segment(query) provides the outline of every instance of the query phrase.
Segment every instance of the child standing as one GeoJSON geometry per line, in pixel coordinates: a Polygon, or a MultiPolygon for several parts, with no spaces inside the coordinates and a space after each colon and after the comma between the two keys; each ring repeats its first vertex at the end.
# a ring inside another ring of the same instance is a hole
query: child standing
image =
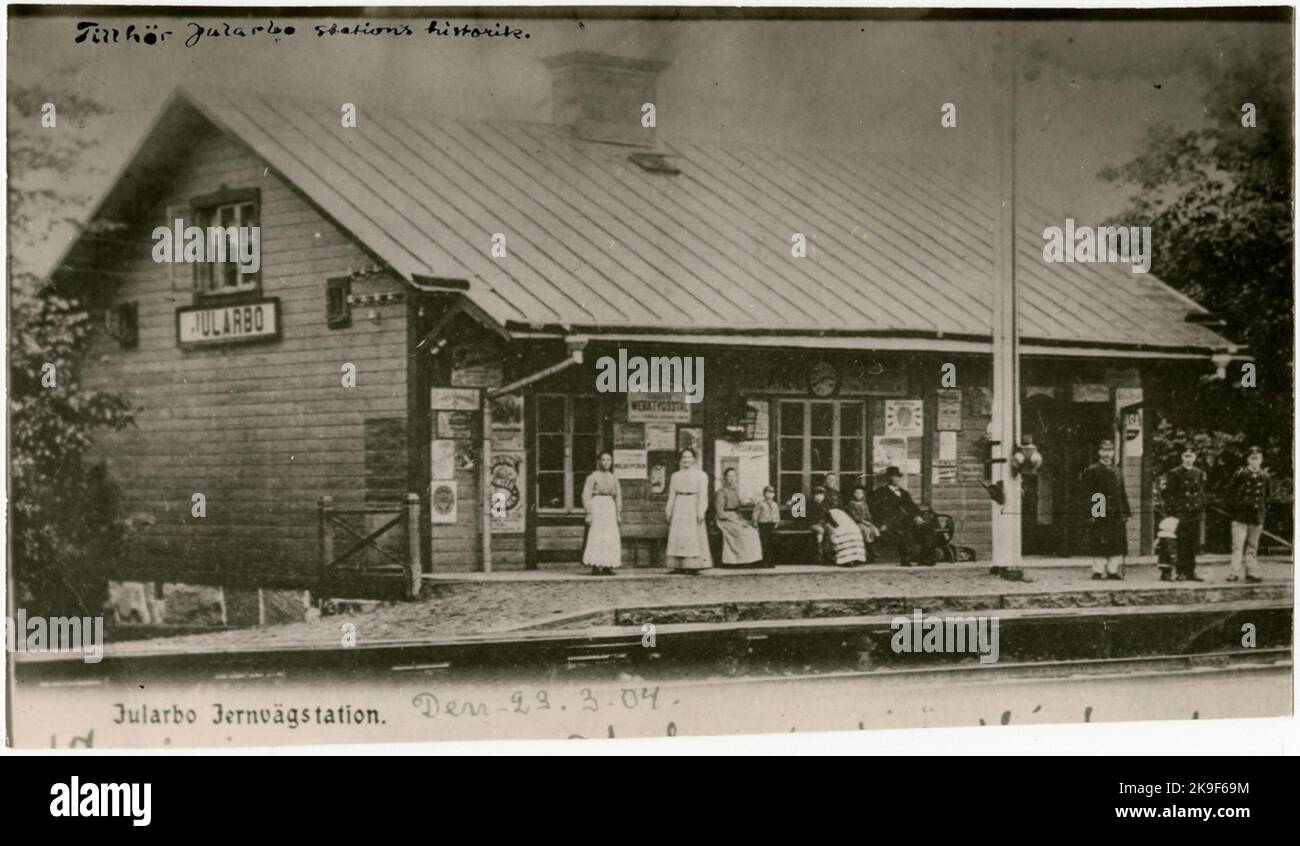
{"type": "Polygon", "coordinates": [[[760,566],[767,568],[775,567],[774,550],[774,542],[775,534],[780,522],[780,508],[775,499],[775,491],[773,487],[765,486],[762,493],[763,499],[754,506],[752,518],[759,532],[762,555],[760,566]]]}
{"type": "Polygon", "coordinates": [[[813,534],[817,552],[817,564],[823,563],[827,557],[827,551],[831,522],[829,515],[832,506],[828,501],[826,488],[819,486],[814,486],[811,504],[809,502],[806,521],[813,534]]]}
{"type": "Polygon", "coordinates": [[[1205,488],[1206,473],[1196,465],[1197,453],[1190,445],[1181,451],[1181,465],[1169,471],[1161,480],[1160,491],[1166,514],[1178,518],[1178,531],[1176,579],[1180,581],[1204,581],[1196,572],[1196,561],[1206,501],[1205,488]]]}
{"type": "Polygon", "coordinates": [[[1159,522],[1157,540],[1157,550],[1159,573],[1160,581],[1172,581],[1177,559],[1177,533],[1179,521],[1177,517],[1166,517],[1159,522]]]}

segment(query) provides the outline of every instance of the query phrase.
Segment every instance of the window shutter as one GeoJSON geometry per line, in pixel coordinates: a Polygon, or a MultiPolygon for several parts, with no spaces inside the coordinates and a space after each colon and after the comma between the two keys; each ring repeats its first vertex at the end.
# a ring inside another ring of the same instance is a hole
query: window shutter
{"type": "Polygon", "coordinates": [[[327,325],[331,328],[345,328],[351,325],[350,298],[350,277],[345,277],[327,278],[326,293],[326,305],[327,325]]]}
{"type": "Polygon", "coordinates": [[[116,313],[116,336],[122,349],[137,349],[139,341],[138,302],[132,301],[119,304],[116,313]]]}

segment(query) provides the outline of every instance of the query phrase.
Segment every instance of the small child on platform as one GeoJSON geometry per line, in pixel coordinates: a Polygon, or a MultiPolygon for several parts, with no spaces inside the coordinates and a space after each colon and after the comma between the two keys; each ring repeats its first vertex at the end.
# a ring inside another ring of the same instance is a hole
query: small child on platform
{"type": "Polygon", "coordinates": [[[780,507],[775,498],[775,491],[773,487],[767,485],[763,490],[763,499],[754,506],[752,518],[759,532],[762,556],[760,567],[771,568],[775,566],[774,547],[775,533],[780,521],[780,507]]]}

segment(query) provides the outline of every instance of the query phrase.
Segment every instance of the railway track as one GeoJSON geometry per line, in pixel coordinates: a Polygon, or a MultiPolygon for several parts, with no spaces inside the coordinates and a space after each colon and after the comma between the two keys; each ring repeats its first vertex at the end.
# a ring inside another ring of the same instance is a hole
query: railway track
{"type": "Polygon", "coordinates": [[[1189,667],[1227,661],[1251,662],[1250,655],[1274,655],[1279,648],[1290,654],[1292,611],[1290,602],[1255,601],[1192,606],[1036,610],[999,613],[999,653],[993,663],[981,664],[973,654],[898,653],[892,646],[891,616],[599,628],[564,631],[521,631],[426,640],[365,642],[353,647],[320,647],[319,643],[281,645],[274,648],[185,650],[162,640],[109,648],[100,664],[85,664],[75,655],[24,655],[14,664],[18,679],[36,682],[93,683],[118,679],[224,679],[272,675],[284,678],[429,673],[467,681],[483,678],[547,679],[563,675],[597,679],[625,674],[646,678],[689,678],[813,676],[863,671],[884,677],[890,673],[960,673],[1049,672],[1056,666],[1102,666],[1138,668],[1145,662],[1185,661],[1189,667]],[[1252,631],[1252,645],[1242,644],[1245,629],[1252,631]]]}

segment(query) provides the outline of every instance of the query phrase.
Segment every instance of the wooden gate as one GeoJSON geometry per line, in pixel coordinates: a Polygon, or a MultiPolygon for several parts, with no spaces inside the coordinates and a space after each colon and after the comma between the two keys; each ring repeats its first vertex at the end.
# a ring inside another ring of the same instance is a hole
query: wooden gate
{"type": "Polygon", "coordinates": [[[417,494],[407,493],[405,505],[335,508],[332,497],[322,496],[319,501],[320,577],[323,585],[339,585],[372,584],[400,582],[406,599],[415,599],[419,596],[422,572],[420,557],[420,500],[417,494]],[[376,542],[391,532],[397,532],[405,541],[402,556],[376,542]],[[378,528],[368,532],[363,520],[371,515],[392,516],[378,528]],[[382,563],[363,560],[362,552],[368,549],[377,554],[382,563]],[[363,526],[353,525],[356,518],[362,518],[363,526]],[[346,545],[341,551],[337,548],[341,539],[346,545]]]}

